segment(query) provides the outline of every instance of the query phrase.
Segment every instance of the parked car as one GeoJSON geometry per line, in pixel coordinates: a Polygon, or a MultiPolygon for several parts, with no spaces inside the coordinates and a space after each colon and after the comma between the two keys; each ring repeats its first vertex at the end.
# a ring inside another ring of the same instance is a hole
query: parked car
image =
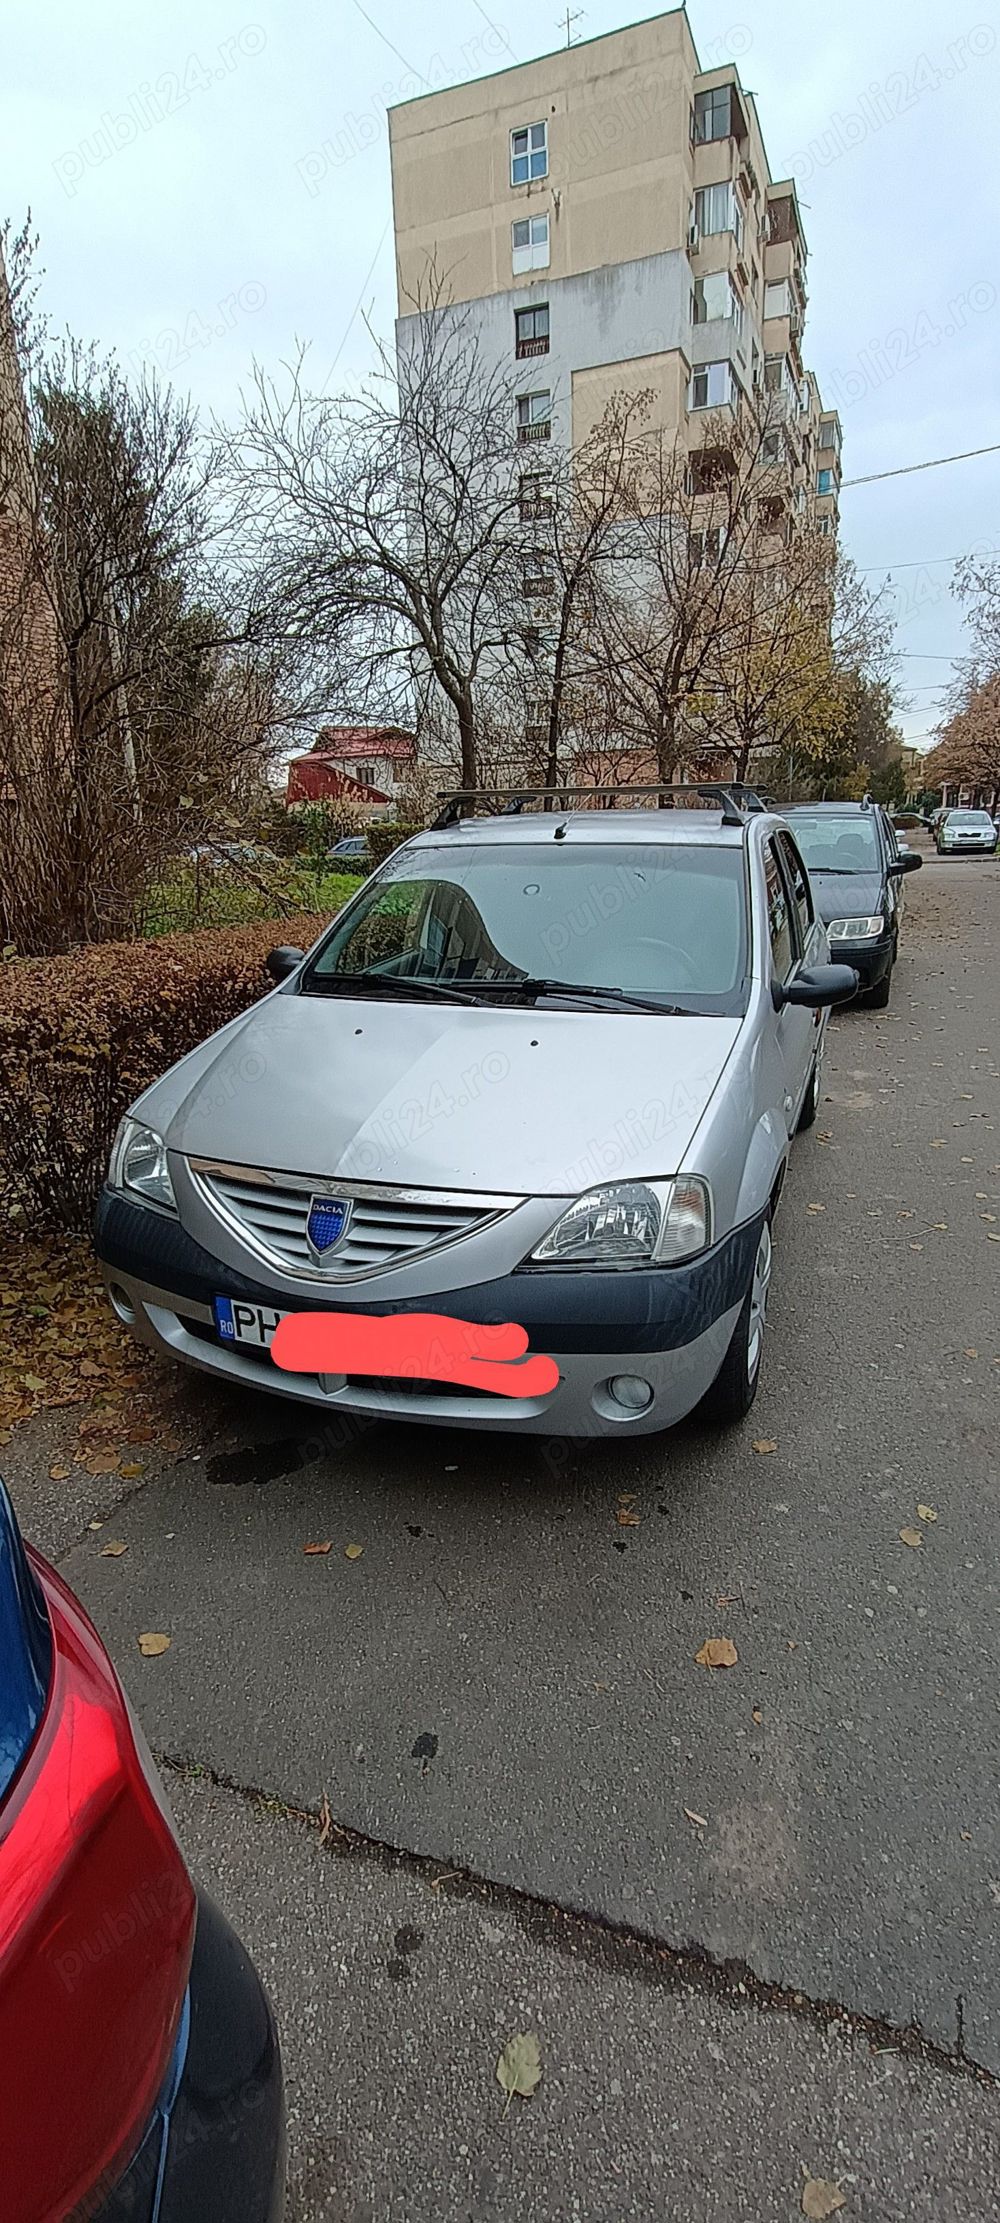
{"type": "Polygon", "coordinates": [[[349,836],[338,840],[328,852],[329,861],[339,863],[353,863],[366,868],[369,861],[369,848],[366,836],[349,836]]]}
{"type": "Polygon", "coordinates": [[[991,814],[984,809],[966,808],[951,808],[943,814],[936,828],[935,835],[936,846],[939,854],[995,854],[998,843],[998,831],[991,814]]]}
{"type": "Polygon", "coordinates": [[[0,2139],[5,2223],[231,2223],[278,2223],[283,2206],[284,2120],[280,2055],[270,2006],[242,1946],[215,1906],[195,1889],[184,1863],[155,1767],[104,1649],[81,1606],[54,1570],[22,1543],[8,1495],[0,1483],[0,2139]]]}
{"type": "Polygon", "coordinates": [[[784,813],[805,858],[818,912],[825,925],[833,959],[854,966],[864,989],[861,1001],[879,1009],[888,1005],[903,913],[902,878],[923,866],[920,854],[901,848],[884,808],[869,801],[854,803],[847,801],[789,806],[784,813]]]}
{"type": "Polygon", "coordinates": [[[253,1383],[328,1410],[569,1436],[664,1429],[704,1401],[707,1416],[728,1423],[748,1410],[758,1384],[772,1256],[770,1231],[795,1131],[816,1118],[827,1008],[856,994],[857,972],[832,965],[795,837],[779,817],[711,789],[708,809],[560,809],[470,818],[452,803],[433,829],[405,842],[358,892],[312,950],[271,953],[276,992],[183,1060],[139,1099],[120,1128],[96,1219],[96,1241],[115,1311],[147,1344],[242,1387],[253,1383]],[[530,1398],[444,1382],[430,1343],[426,1374],[281,1371],[269,1351],[283,1314],[318,1310],[379,1318],[430,1314],[469,1324],[513,1321],[559,1368],[556,1387],[530,1398]]]}

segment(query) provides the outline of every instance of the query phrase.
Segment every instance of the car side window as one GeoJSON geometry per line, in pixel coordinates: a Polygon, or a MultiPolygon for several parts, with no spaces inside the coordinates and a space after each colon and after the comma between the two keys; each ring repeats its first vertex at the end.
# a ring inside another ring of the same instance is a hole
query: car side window
{"type": "Polygon", "coordinates": [[[786,981],[792,970],[797,955],[793,927],[793,909],[773,839],[768,841],[765,851],[765,867],[768,919],[773,971],[779,981],[786,981]]]}
{"type": "Polygon", "coordinates": [[[798,918],[800,947],[804,950],[811,928],[814,916],[811,893],[807,872],[793,839],[787,833],[780,833],[776,839],[792,890],[796,914],[798,918]]]}

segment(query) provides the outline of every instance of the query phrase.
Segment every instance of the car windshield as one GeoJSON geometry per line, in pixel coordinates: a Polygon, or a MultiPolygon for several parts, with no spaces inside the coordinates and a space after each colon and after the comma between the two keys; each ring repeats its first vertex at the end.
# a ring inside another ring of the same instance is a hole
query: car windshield
{"type": "Polygon", "coordinates": [[[946,822],[949,826],[985,828],[992,830],[993,822],[986,811],[966,809],[964,810],[952,810],[947,815],[946,822]]]}
{"type": "Polygon", "coordinates": [[[340,981],[363,992],[369,981],[388,991],[395,981],[408,1002],[415,988],[473,1001],[516,1002],[523,983],[523,996],[574,988],[583,992],[640,997],[654,1005],[696,1013],[737,1013],[746,1007],[747,941],[744,858],[740,847],[703,844],[518,845],[507,843],[426,847],[403,856],[363,890],[340,918],[301,983],[305,993],[336,993],[340,981]]]}
{"type": "Polygon", "coordinates": [[[880,860],[874,817],[870,811],[842,815],[823,811],[812,813],[795,810],[787,815],[807,867],[812,872],[862,873],[879,870],[880,860]]]}

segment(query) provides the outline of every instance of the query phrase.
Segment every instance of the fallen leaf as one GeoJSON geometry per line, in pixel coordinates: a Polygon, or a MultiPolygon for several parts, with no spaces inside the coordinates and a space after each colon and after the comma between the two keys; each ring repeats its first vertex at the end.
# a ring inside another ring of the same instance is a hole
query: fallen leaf
{"type": "Polygon", "coordinates": [[[45,1380],[32,1372],[23,1376],[23,1382],[25,1387],[34,1393],[41,1393],[45,1388],[45,1380]]]}
{"type": "Polygon", "coordinates": [[[87,1473],[95,1477],[117,1472],[119,1465],[118,1455],[114,1451],[89,1453],[83,1463],[87,1473]]]}
{"type": "Polygon", "coordinates": [[[332,1548],[331,1541],[307,1543],[303,1548],[304,1555],[311,1556],[324,1556],[329,1554],[332,1548]]]}
{"type": "Polygon", "coordinates": [[[798,1647],[798,1640],[787,1640],[786,1645],[787,1652],[794,1652],[798,1647]]]}
{"type": "Polygon", "coordinates": [[[755,1706],[752,1710],[752,1718],[756,1725],[762,1724],[763,1717],[761,1709],[755,1706]]]}
{"type": "Polygon", "coordinates": [[[899,1532],[899,1538],[906,1545],[914,1549],[922,1548],[923,1538],[921,1532],[910,1527],[904,1527],[899,1532]]]}
{"type": "Polygon", "coordinates": [[[707,1819],[684,1806],[682,1810],[686,1817],[695,1825],[700,1828],[707,1828],[708,1824],[707,1819]]]}
{"type": "Polygon", "coordinates": [[[127,1552],[128,1546],[124,1541],[111,1541],[101,1548],[100,1556],[116,1558],[123,1556],[127,1552]]]}
{"type": "Polygon", "coordinates": [[[518,2034],[508,2040],[497,2061],[496,2072],[497,2081],[508,2095],[503,2117],[508,2113],[514,2093],[524,2098],[531,2098],[538,2084],[542,2074],[538,2039],[532,2034],[518,2034]]]}
{"type": "Polygon", "coordinates": [[[846,2205],[846,2196],[838,2185],[830,2181],[817,2179],[807,2176],[802,2195],[802,2212],[814,2223],[823,2223],[846,2205]]]}
{"type": "Polygon", "coordinates": [[[754,1441],[752,1445],[753,1452],[760,1455],[775,1453],[779,1447],[776,1439],[760,1439],[754,1441]]]}
{"type": "Polygon", "coordinates": [[[97,1519],[92,1519],[88,1525],[91,1531],[98,1531],[104,1527],[104,1521],[97,1519]]]}
{"type": "Polygon", "coordinates": [[[936,1510],[924,1504],[918,1504],[917,1509],[917,1518],[923,1522],[932,1524],[936,1522],[938,1517],[936,1510]]]}
{"type": "Polygon", "coordinates": [[[141,1463],[129,1463],[120,1466],[119,1471],[122,1478],[129,1480],[140,1478],[144,1470],[141,1463]]]}
{"type": "Polygon", "coordinates": [[[696,1663],[710,1669],[730,1667],[737,1663],[739,1654],[732,1640],[726,1637],[707,1639],[695,1657],[696,1663]]]}
{"type": "Polygon", "coordinates": [[[937,1138],[931,1142],[930,1146],[934,1148],[945,1147],[947,1146],[946,1138],[937,1138]]]}
{"type": "Polygon", "coordinates": [[[363,1552],[364,1546],[357,1543],[349,1543],[345,1548],[345,1555],[348,1560],[353,1561],[359,1559],[363,1552]]]}
{"type": "Polygon", "coordinates": [[[69,1479],[71,1469],[63,1465],[56,1464],[49,1467],[49,1478],[58,1481],[69,1479]]]}
{"type": "Polygon", "coordinates": [[[332,1816],[327,1795],[324,1790],[321,1801],[320,1814],[320,1826],[319,1843],[324,1846],[329,1838],[332,1828],[332,1816]]]}
{"type": "Polygon", "coordinates": [[[140,1651],[143,1656],[148,1658],[161,1656],[171,1645],[171,1636],[161,1633],[147,1632],[140,1635],[137,1640],[140,1651]]]}
{"type": "Polygon", "coordinates": [[[810,1203],[807,1207],[807,1212],[811,1214],[816,1214],[825,1212],[826,1206],[820,1203],[810,1203]]]}
{"type": "Polygon", "coordinates": [[[640,1525],[640,1514],[630,1508],[620,1506],[617,1511],[617,1521],[618,1525],[627,1527],[640,1525]]]}
{"type": "Polygon", "coordinates": [[[964,1350],[963,1354],[966,1358],[973,1359],[978,1358],[978,1349],[972,1348],[968,1348],[964,1350]]]}
{"type": "Polygon", "coordinates": [[[947,1223],[931,1223],[933,1231],[948,1231],[948,1227],[947,1223]]]}

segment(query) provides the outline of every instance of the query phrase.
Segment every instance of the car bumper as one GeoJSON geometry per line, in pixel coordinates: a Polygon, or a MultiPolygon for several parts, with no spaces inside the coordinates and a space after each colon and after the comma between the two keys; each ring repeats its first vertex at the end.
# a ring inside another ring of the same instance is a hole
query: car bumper
{"type": "Polygon", "coordinates": [[[875,941],[843,941],[830,939],[831,962],[852,966],[859,974],[860,992],[864,993],[880,984],[891,969],[894,960],[895,943],[893,934],[888,934],[875,941]]]}
{"type": "Polygon", "coordinates": [[[997,854],[998,840],[952,840],[942,840],[937,846],[940,855],[960,854],[970,854],[991,855],[997,854]]]}
{"type": "Polygon", "coordinates": [[[420,1304],[324,1302],[314,1294],[280,1292],[216,1260],[176,1222],[105,1191],[98,1206],[94,1243],[120,1318],[124,1295],[135,1334],[157,1351],[241,1387],[254,1386],[324,1411],[334,1427],[339,1415],[348,1430],[384,1418],[569,1437],[651,1432],[672,1426],[692,1411],[713,1382],[725,1356],[751,1276],[761,1222],[748,1222],[689,1265],[612,1273],[550,1270],[509,1274],[492,1282],[452,1289],[420,1304]],[[359,1380],[290,1374],[274,1366],[267,1355],[223,1345],[215,1330],[211,1299],[223,1294],[281,1310],[352,1311],[380,1317],[425,1309],[480,1325],[514,1320],[527,1331],[529,1350],[554,1357],[560,1371],[557,1386],[547,1395],[521,1399],[441,1383],[359,1380]],[[634,1375],[649,1386],[649,1403],[638,1413],[621,1405],[609,1388],[615,1376],[634,1375]]]}
{"type": "Polygon", "coordinates": [[[285,2160],[285,2114],[280,2052],[271,2008],[255,1970],[233,1930],[210,1900],[199,1894],[197,1929],[182,2034],[160,2103],[128,2172],[97,2210],[88,2204],[86,2215],[100,2223],[213,2223],[280,2223],[284,2210],[285,2160]]]}

